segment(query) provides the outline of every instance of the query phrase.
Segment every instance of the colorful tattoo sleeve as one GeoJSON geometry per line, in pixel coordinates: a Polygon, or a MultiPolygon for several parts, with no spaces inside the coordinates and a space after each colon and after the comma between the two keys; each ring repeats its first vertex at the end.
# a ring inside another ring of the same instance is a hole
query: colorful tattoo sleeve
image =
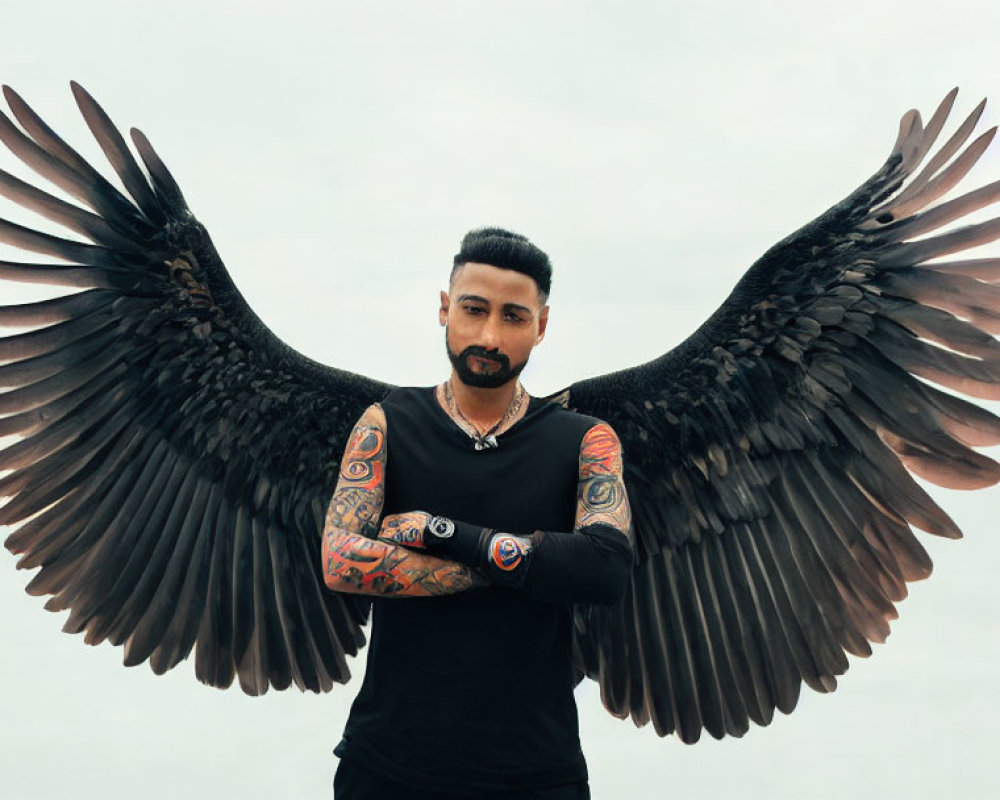
{"type": "Polygon", "coordinates": [[[583,438],[580,451],[578,501],[575,527],[579,529],[587,525],[602,523],[618,529],[628,536],[630,532],[631,514],[622,474],[622,462],[621,447],[617,436],[607,424],[601,423],[592,427],[583,438]]]}
{"type": "MultiPolygon", "coordinates": [[[[327,585],[333,590],[382,596],[429,596],[453,593],[485,584],[485,580],[465,566],[409,550],[390,542],[374,539],[380,530],[378,522],[384,504],[386,452],[386,420],[380,405],[372,405],[363,415],[355,427],[343,457],[338,482],[329,506],[324,526],[323,567],[327,585]]],[[[404,530],[415,527],[418,512],[386,517],[404,530]]]]}
{"type": "Polygon", "coordinates": [[[379,539],[412,548],[423,549],[427,546],[424,539],[424,530],[431,516],[425,512],[415,511],[386,516],[383,521],[378,534],[379,539]]]}
{"type": "Polygon", "coordinates": [[[485,585],[486,581],[467,567],[419,553],[382,541],[349,534],[337,534],[327,545],[327,582],[332,588],[343,591],[382,596],[432,596],[449,594],[485,585]]]}

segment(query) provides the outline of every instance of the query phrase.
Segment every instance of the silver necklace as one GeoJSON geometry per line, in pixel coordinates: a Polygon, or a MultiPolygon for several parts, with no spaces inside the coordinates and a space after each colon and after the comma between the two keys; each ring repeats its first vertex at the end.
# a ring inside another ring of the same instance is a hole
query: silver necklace
{"type": "Polygon", "coordinates": [[[524,390],[520,383],[516,384],[515,390],[507,409],[497,422],[484,431],[480,430],[478,426],[466,417],[459,409],[453,393],[449,379],[444,386],[444,393],[445,403],[453,418],[457,417],[463,430],[472,438],[474,449],[478,451],[497,448],[499,444],[495,433],[501,428],[521,410],[525,394],[524,390]]]}

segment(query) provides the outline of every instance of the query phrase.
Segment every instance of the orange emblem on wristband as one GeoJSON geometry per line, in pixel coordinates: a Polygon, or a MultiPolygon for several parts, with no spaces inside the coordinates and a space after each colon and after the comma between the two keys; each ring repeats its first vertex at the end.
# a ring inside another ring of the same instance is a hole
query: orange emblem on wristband
{"type": "Polygon", "coordinates": [[[517,538],[510,536],[496,536],[491,545],[491,556],[495,565],[502,570],[510,571],[516,568],[523,559],[525,549],[517,538]]]}

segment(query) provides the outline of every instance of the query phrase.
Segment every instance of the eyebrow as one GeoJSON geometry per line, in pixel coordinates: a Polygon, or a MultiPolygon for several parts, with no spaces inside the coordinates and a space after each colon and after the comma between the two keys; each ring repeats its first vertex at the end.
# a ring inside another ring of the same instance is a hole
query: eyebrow
{"type": "MultiPolygon", "coordinates": [[[[478,302],[488,306],[491,302],[485,297],[469,294],[463,294],[458,297],[458,302],[469,301],[478,302]]],[[[516,303],[506,303],[501,307],[506,311],[519,311],[530,315],[532,312],[530,308],[516,303]]]]}

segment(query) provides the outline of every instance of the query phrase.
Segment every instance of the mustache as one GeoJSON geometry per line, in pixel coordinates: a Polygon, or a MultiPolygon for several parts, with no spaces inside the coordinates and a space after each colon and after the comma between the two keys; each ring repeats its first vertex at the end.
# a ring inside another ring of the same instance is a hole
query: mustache
{"type": "Polygon", "coordinates": [[[473,356],[488,359],[497,362],[500,366],[500,371],[505,371],[509,369],[510,365],[509,358],[497,349],[489,350],[483,347],[473,345],[465,348],[458,356],[458,359],[464,363],[468,357],[473,356]]]}

